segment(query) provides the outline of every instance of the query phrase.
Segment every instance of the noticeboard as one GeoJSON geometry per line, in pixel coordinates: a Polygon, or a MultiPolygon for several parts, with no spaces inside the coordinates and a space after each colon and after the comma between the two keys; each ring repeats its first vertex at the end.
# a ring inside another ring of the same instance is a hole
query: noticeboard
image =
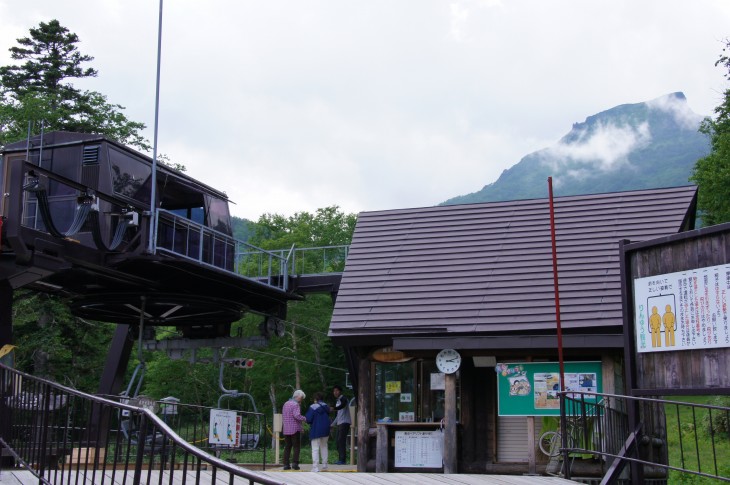
{"type": "Polygon", "coordinates": [[[441,468],[443,465],[443,433],[440,429],[430,431],[395,431],[395,455],[394,466],[406,468],[441,468]]]}
{"type": "MultiPolygon", "coordinates": [[[[560,389],[559,374],[559,364],[555,362],[544,362],[536,363],[522,362],[518,363],[500,363],[496,366],[498,390],[498,408],[500,416],[558,416],[560,412],[560,403],[558,394],[560,389]]],[[[592,392],[602,393],[601,361],[590,362],[565,362],[564,367],[566,384],[565,391],[592,392]]]]}

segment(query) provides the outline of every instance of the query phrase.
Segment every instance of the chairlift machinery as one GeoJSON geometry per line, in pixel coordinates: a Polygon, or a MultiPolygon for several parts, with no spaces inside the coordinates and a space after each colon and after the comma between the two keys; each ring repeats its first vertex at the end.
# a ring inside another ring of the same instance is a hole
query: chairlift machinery
{"type": "MultiPolygon", "coordinates": [[[[99,135],[51,131],[2,148],[0,214],[1,218],[0,293],[23,287],[66,297],[75,316],[119,324],[110,351],[99,391],[104,394],[119,394],[134,339],[146,340],[146,348],[164,348],[178,352],[203,346],[261,347],[270,333],[284,333],[277,325],[286,315],[287,302],[303,297],[291,290],[286,259],[233,239],[227,195],[171,167],[157,165],[155,202],[151,204],[152,160],[137,151],[99,135]],[[274,331],[250,338],[230,336],[231,324],[246,312],[259,313],[274,331]],[[184,338],[174,343],[150,342],[154,335],[143,331],[158,326],[175,326],[184,338]],[[241,260],[239,254],[246,254],[249,259],[241,260]]],[[[12,342],[12,323],[9,312],[0,314],[0,344],[12,342]]],[[[145,369],[138,369],[140,380],[145,369]]]]}

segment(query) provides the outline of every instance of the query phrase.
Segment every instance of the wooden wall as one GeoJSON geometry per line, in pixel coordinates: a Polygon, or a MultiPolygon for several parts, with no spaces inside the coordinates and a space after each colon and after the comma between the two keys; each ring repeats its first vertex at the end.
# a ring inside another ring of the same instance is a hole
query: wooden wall
{"type": "Polygon", "coordinates": [[[636,353],[632,343],[634,338],[634,323],[633,279],[730,263],[730,224],[723,224],[662,239],[654,244],[623,245],[625,266],[623,278],[626,291],[624,300],[627,344],[632,351],[626,355],[634,355],[635,389],[646,390],[679,391],[671,393],[678,394],[690,390],[698,393],[713,394],[713,390],[730,389],[730,348],[636,353]]]}

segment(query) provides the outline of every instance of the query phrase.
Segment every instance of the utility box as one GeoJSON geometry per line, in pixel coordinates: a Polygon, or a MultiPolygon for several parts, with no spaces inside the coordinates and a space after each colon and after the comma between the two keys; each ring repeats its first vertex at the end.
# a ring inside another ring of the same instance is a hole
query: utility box
{"type": "Polygon", "coordinates": [[[178,404],[181,400],[172,396],[168,396],[160,400],[161,414],[165,416],[172,415],[178,415],[178,404]]]}

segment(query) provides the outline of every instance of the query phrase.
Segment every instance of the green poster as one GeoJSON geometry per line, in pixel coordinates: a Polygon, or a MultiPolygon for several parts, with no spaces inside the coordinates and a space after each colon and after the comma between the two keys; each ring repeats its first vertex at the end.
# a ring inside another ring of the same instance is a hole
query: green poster
{"type": "MultiPolygon", "coordinates": [[[[498,407],[500,416],[558,416],[560,412],[560,403],[558,393],[560,389],[559,374],[559,364],[555,362],[522,362],[518,363],[500,363],[496,366],[498,390],[498,407]]],[[[568,362],[564,363],[565,387],[567,391],[593,392],[602,393],[602,381],[601,362],[568,362]]]]}

